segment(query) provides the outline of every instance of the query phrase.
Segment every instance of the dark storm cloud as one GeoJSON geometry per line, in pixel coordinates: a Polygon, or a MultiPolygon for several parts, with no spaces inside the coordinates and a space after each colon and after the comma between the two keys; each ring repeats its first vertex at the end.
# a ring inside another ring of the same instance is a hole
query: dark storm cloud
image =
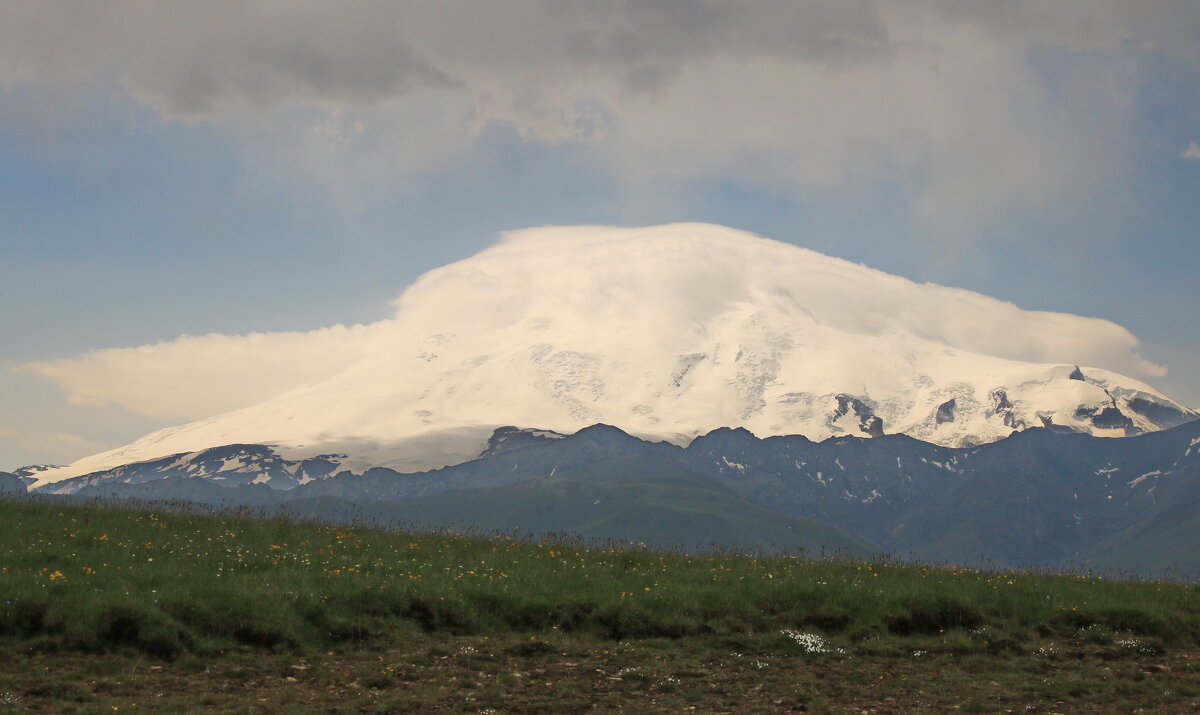
{"type": "Polygon", "coordinates": [[[264,161],[294,173],[297,157],[347,177],[366,176],[377,182],[388,171],[428,171],[467,152],[482,128],[494,122],[512,127],[527,141],[600,147],[579,155],[628,182],[648,175],[727,178],[796,195],[816,188],[870,186],[877,182],[913,182],[913,213],[959,232],[1011,206],[1041,210],[1050,196],[1066,199],[1109,176],[1136,147],[1131,138],[1147,55],[1195,56],[1200,17],[1193,3],[1061,2],[839,1],[551,0],[388,2],[119,1],[10,3],[0,10],[0,85],[76,83],[120,86],[133,100],[168,118],[223,121],[235,133],[263,112],[306,106],[330,114],[324,123],[291,126],[281,120],[254,137],[252,144],[277,146],[281,156],[264,161]],[[339,173],[338,161],[356,162],[339,173]]]}
{"type": "Polygon", "coordinates": [[[0,79],[13,83],[116,77],[137,98],[173,116],[199,116],[216,110],[226,103],[269,106],[293,100],[367,104],[398,96],[416,87],[451,86],[454,80],[419,56],[405,37],[402,7],[389,3],[252,3],[207,1],[171,3],[121,2],[104,3],[62,2],[20,4],[0,11],[0,79]]]}
{"type": "Polygon", "coordinates": [[[369,104],[395,98],[415,88],[454,86],[456,72],[479,64],[537,75],[551,69],[562,75],[598,73],[622,78],[630,90],[659,90],[686,64],[720,55],[773,56],[832,63],[870,58],[889,51],[886,29],[871,2],[700,2],[677,0],[654,2],[545,2],[540,0],[488,3],[447,1],[423,3],[371,2],[54,2],[14,4],[0,11],[0,79],[6,83],[69,80],[110,75],[120,78],[134,95],[171,115],[196,116],[211,112],[227,102],[266,106],[293,100],[369,104]]]}

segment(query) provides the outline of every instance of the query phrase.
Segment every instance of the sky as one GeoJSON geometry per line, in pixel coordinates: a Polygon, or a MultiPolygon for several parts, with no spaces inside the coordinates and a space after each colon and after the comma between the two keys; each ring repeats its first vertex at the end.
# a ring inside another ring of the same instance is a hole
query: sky
{"type": "Polygon", "coordinates": [[[70,461],[161,428],[260,399],[353,349],[361,326],[392,315],[396,297],[424,272],[483,251],[502,231],[544,225],[641,225],[700,220],[742,229],[910,278],[985,293],[1025,309],[1057,311],[1110,320],[1131,332],[1151,368],[1137,376],[1190,407],[1200,406],[1200,335],[1194,317],[1200,290],[1200,5],[1185,1],[956,2],[948,0],[883,2],[511,0],[507,2],[141,2],[0,4],[0,468],[70,461]]]}

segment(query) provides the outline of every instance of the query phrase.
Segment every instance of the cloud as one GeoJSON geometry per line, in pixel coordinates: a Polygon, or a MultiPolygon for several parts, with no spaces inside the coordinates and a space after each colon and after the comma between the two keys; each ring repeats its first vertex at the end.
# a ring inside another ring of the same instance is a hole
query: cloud
{"type": "Polygon", "coordinates": [[[832,188],[852,190],[898,182],[915,185],[912,212],[933,225],[965,231],[1007,210],[1042,211],[1117,174],[1130,151],[1144,55],[1161,52],[1195,60],[1200,16],[1187,1],[1135,6],[1122,1],[966,3],[926,0],[898,5],[854,0],[600,3],[589,0],[550,0],[322,3],[197,1],[162,4],[118,0],[107,3],[17,3],[0,10],[0,84],[117,82],[130,97],[164,117],[209,123],[242,138],[257,167],[273,167],[280,182],[303,177],[340,186],[337,195],[351,197],[382,180],[444,170],[470,151],[487,125],[510,126],[528,141],[581,147],[574,160],[612,173],[635,192],[643,179],[720,177],[799,196],[832,188]]]}
{"type": "MultiPolygon", "coordinates": [[[[558,350],[605,351],[604,334],[622,346],[648,350],[645,362],[632,348],[621,356],[646,371],[659,358],[694,352],[716,339],[705,332],[750,305],[766,306],[765,315],[786,315],[788,342],[832,336],[845,340],[889,341],[894,334],[963,351],[1019,361],[1095,366],[1134,376],[1163,376],[1167,370],[1141,357],[1137,337],[1110,321],[1059,313],[1031,311],[974,292],[912,281],[735,230],[701,223],[649,228],[553,227],[510,232],[490,250],[426,273],[396,299],[394,316],[368,325],[295,332],[192,336],[140,347],[99,350],[76,357],[27,365],[21,368],[57,382],[74,405],[117,404],[147,416],[196,419],[276,399],[275,404],[304,404],[304,414],[262,417],[263,431],[282,429],[285,420],[320,424],[329,415],[354,415],[360,404],[385,403],[372,422],[410,414],[417,398],[399,399],[387,390],[423,395],[425,371],[460,365],[458,378],[439,373],[438,384],[468,396],[465,405],[499,391],[511,375],[503,371],[486,380],[472,370],[493,356],[541,340],[558,350]]],[[[877,375],[850,375],[851,382],[877,380],[877,375]]]]}
{"type": "Polygon", "coordinates": [[[1193,139],[1187,148],[1180,156],[1186,160],[1200,160],[1200,146],[1193,139]]]}
{"type": "Polygon", "coordinates": [[[27,364],[18,369],[51,379],[65,391],[71,404],[82,406],[115,404],[154,418],[195,419],[259,402],[296,386],[331,376],[360,354],[362,345],[371,330],[365,326],[335,326],[307,332],[252,333],[248,335],[226,335],[182,336],[178,339],[137,347],[96,350],[77,357],[27,364]]]}
{"type": "Polygon", "coordinates": [[[383,2],[359,2],[346,11],[321,3],[264,2],[252,6],[235,2],[184,2],[169,8],[132,0],[118,1],[105,7],[67,2],[8,8],[3,12],[5,49],[0,52],[0,79],[10,82],[51,80],[74,81],[114,73],[134,96],[170,117],[203,117],[232,106],[259,109],[293,101],[362,104],[375,103],[421,87],[450,85],[454,81],[416,54],[402,31],[404,10],[383,2]]]}
{"type": "MultiPolygon", "coordinates": [[[[109,446],[72,433],[29,430],[19,430],[0,426],[0,442],[9,442],[17,449],[8,451],[21,451],[44,454],[67,455],[66,460],[99,451],[109,446]]],[[[15,468],[14,464],[9,468],[15,468]]]]}
{"type": "Polygon", "coordinates": [[[584,326],[613,315],[638,315],[637,328],[668,336],[708,324],[736,304],[764,304],[763,294],[784,295],[818,323],[851,334],[884,335],[897,330],[960,350],[1024,362],[1092,365],[1132,375],[1161,376],[1166,370],[1138,355],[1139,341],[1125,328],[1110,321],[1058,312],[1033,311],[975,292],[907,279],[738,230],[709,224],[674,224],[647,228],[603,227],[548,227],[506,232],[497,244],[473,257],[425,273],[395,301],[397,333],[380,329],[378,337],[409,341],[412,335],[436,334],[440,326],[456,326],[457,332],[486,331],[496,325],[517,324],[533,315],[559,309],[584,326]]]}

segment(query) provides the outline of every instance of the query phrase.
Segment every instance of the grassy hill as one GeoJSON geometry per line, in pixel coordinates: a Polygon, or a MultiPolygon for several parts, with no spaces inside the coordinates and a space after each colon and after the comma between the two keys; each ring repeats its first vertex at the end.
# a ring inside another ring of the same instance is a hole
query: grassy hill
{"type": "MultiPolygon", "coordinates": [[[[0,703],[50,711],[104,709],[141,700],[139,707],[186,711],[187,698],[155,701],[151,689],[168,675],[178,687],[218,692],[207,706],[252,712],[263,693],[270,708],[371,711],[486,709],[553,709],[551,702],[629,704],[647,712],[699,705],[736,712],[757,702],[766,711],[783,707],[834,708],[891,696],[896,711],[978,703],[1042,703],[1061,710],[1111,701],[1163,710],[1198,702],[1200,678],[1192,658],[1200,655],[1200,603],[1190,585],[892,564],[859,560],[832,561],[730,554],[689,556],[640,549],[584,548],[569,542],[528,542],[297,523],[286,520],[144,511],[35,501],[0,502],[6,538],[0,545],[0,703]],[[262,692],[220,695],[208,676],[235,670],[262,692]],[[126,663],[122,683],[143,683],[131,691],[93,687],[107,663],[126,663]],[[912,676],[883,693],[866,686],[897,672],[912,676]],[[353,681],[361,691],[348,701],[332,699],[353,681]],[[543,685],[531,690],[523,673],[540,671],[543,685]],[[306,683],[317,662],[329,680],[306,683]]],[[[562,487],[593,497],[604,484],[562,487]]],[[[653,509],[609,518],[653,518],[653,509]]],[[[513,506],[495,499],[497,514],[513,506]]]]}
{"type": "Polygon", "coordinates": [[[966,449],[941,448],[898,434],[869,439],[846,437],[815,443],[799,435],[759,438],[744,429],[719,428],[694,440],[686,447],[643,441],[612,426],[595,425],[561,438],[540,438],[512,428],[500,428],[481,458],[429,472],[402,474],[380,466],[359,474],[337,470],[330,460],[287,461],[263,445],[230,445],[121,467],[48,486],[50,492],[80,496],[234,504],[351,523],[369,516],[380,525],[403,523],[489,530],[564,531],[600,538],[614,537],[693,552],[715,543],[741,550],[820,553],[824,550],[860,551],[868,541],[875,549],[930,561],[1012,568],[1121,568],[1149,578],[1166,573],[1185,578],[1200,577],[1200,532],[1194,527],[1200,504],[1200,421],[1160,432],[1117,440],[1039,428],[1024,430],[997,442],[966,449]]]}

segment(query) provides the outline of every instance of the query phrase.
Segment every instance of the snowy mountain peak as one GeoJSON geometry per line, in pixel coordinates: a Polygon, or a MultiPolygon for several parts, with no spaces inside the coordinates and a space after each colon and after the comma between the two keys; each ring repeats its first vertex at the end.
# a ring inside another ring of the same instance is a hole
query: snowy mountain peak
{"type": "Polygon", "coordinates": [[[514,426],[506,426],[495,429],[488,439],[486,448],[478,455],[479,459],[525,447],[541,444],[548,440],[562,439],[568,435],[552,431],[527,428],[522,429],[514,426]]]}
{"type": "Polygon", "coordinates": [[[27,485],[37,483],[45,473],[52,473],[56,470],[65,468],[60,465],[54,465],[39,464],[35,465],[29,465],[15,470],[11,473],[27,485]]]}
{"type": "Polygon", "coordinates": [[[39,475],[42,484],[122,464],[233,443],[271,443],[291,460],[326,452],[346,453],[350,462],[414,469],[464,461],[496,446],[487,443],[495,427],[541,425],[548,434],[573,432],[595,423],[611,424],[634,435],[683,443],[719,427],[745,427],[757,435],[802,434],[816,441],[837,435],[876,436],[898,432],[947,446],[990,442],[1027,427],[1052,426],[1114,437],[1150,431],[1195,418],[1196,414],[1123,372],[1153,376],[1164,370],[1138,355],[1136,338],[1110,321],[1029,310],[973,292],[913,281],[738,230],[703,224],[677,224],[650,228],[552,227],[512,232],[478,255],[426,273],[398,298],[393,317],[371,325],[360,354],[332,378],[300,386],[260,404],[148,435],[130,445],[39,475]]]}

